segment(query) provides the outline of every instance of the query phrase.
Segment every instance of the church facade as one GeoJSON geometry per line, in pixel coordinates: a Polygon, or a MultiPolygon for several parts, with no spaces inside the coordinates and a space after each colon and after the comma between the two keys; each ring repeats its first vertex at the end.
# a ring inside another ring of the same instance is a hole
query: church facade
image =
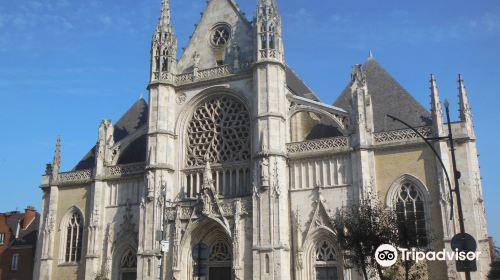
{"type": "MultiPolygon", "coordinates": [[[[487,232],[473,120],[463,78],[459,78],[460,121],[444,124],[435,76],[431,77],[430,98],[432,106],[429,111],[417,102],[371,55],[363,65],[354,65],[350,82],[333,105],[322,102],[286,63],[281,20],[275,0],[258,0],[256,16],[252,22],[248,21],[233,0],[210,0],[186,48],[178,60],[177,42],[171,22],[169,0],[163,0],[161,16],[152,39],[149,100],[139,99],[116,123],[104,119],[99,126],[97,143],[69,173],[61,171],[61,141],[57,142],[55,156],[42,179],[43,200],[34,279],[168,279],[301,279],[362,279],[360,272],[351,266],[338,247],[333,224],[335,213],[371,192],[389,208],[402,207],[402,219],[416,216],[413,231],[432,250],[450,249],[451,237],[459,232],[457,215],[450,221],[450,193],[443,171],[433,153],[413,131],[386,118],[387,113],[399,117],[429,137],[446,137],[449,125],[455,136],[466,229],[478,242],[478,248],[482,253],[472,279],[485,279],[490,263],[487,232]]],[[[428,262],[428,279],[464,279],[456,272],[454,262],[428,262]]],[[[433,143],[445,165],[451,170],[450,147],[445,139],[433,143]]]]}

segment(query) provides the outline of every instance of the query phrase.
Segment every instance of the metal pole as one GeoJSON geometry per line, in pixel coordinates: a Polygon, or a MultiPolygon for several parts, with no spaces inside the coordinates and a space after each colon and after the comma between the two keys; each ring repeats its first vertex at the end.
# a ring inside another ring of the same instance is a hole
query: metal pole
{"type": "MultiPolygon", "coordinates": [[[[449,104],[446,100],[444,105],[445,105],[447,121],[448,125],[448,136],[444,139],[447,139],[450,145],[452,158],[452,162],[454,177],[455,187],[452,191],[450,180],[446,167],[443,162],[441,158],[430,142],[428,138],[424,137],[420,132],[405,122],[391,115],[386,115],[390,118],[403,124],[415,132],[418,136],[424,140],[434,153],[438,159],[444,171],[447,178],[448,184],[450,189],[451,211],[453,216],[453,203],[452,192],[455,192],[457,199],[457,201],[459,220],[460,231],[463,235],[465,232],[465,228],[464,224],[463,213],[459,184],[460,172],[457,171],[455,150],[449,112],[449,104]]],[[[466,280],[471,280],[470,271],[465,271],[466,280]]]]}
{"type": "MultiPolygon", "coordinates": [[[[462,205],[461,200],[461,196],[459,184],[459,180],[461,175],[457,170],[456,160],[455,149],[452,131],[450,119],[449,108],[449,102],[445,99],[445,107],[448,126],[448,133],[449,131],[448,139],[451,149],[452,163],[454,174],[455,186],[454,191],[456,195],[458,209],[459,221],[460,231],[463,235],[465,233],[465,229],[464,222],[462,205]]],[[[466,280],[470,280],[471,278],[470,271],[466,271],[465,274],[466,280]]]]}
{"type": "MultiPolygon", "coordinates": [[[[398,118],[388,114],[389,115],[385,115],[390,118],[394,121],[397,121],[404,125],[416,133],[420,138],[424,140],[424,141],[432,151],[439,162],[442,168],[445,175],[447,181],[450,194],[450,220],[452,220],[453,219],[454,207],[452,192],[453,193],[451,182],[449,175],[447,171],[447,168],[439,154],[429,140],[429,139],[424,136],[415,128],[411,126],[407,123],[398,118]]],[[[448,137],[444,138],[447,139],[448,137]]]]}

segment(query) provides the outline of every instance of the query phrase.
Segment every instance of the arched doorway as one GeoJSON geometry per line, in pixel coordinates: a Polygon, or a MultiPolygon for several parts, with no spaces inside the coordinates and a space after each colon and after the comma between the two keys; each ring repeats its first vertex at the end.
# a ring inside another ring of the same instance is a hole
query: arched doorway
{"type": "Polygon", "coordinates": [[[232,280],[232,257],[231,248],[224,239],[220,238],[221,239],[203,241],[198,243],[192,248],[193,268],[193,272],[195,279],[206,280],[232,280]],[[212,242],[207,245],[207,241],[212,242]]]}

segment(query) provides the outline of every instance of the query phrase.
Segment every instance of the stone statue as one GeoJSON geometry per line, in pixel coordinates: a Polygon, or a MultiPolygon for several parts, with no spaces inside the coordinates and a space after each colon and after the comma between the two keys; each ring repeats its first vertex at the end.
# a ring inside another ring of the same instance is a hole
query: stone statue
{"type": "Polygon", "coordinates": [[[261,178],[261,187],[264,188],[268,188],[269,186],[269,160],[267,157],[263,157],[261,160],[260,164],[261,178]]]}
{"type": "Polygon", "coordinates": [[[193,67],[194,69],[198,69],[200,64],[200,56],[196,51],[193,56],[193,67]]]}

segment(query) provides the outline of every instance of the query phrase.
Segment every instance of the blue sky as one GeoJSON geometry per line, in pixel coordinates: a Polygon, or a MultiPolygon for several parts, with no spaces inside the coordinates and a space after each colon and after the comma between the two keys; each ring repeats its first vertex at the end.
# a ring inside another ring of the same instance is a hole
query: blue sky
{"type": "MultiPolygon", "coordinates": [[[[0,95],[2,102],[0,116],[3,126],[0,141],[0,176],[3,185],[0,200],[0,211],[22,209],[27,205],[40,206],[41,192],[38,187],[45,164],[52,159],[56,136],[61,134],[63,170],[70,170],[96,141],[97,129],[101,119],[110,118],[116,121],[141,94],[145,95],[148,76],[150,39],[159,15],[160,0],[81,1],[61,0],[0,1],[0,95]]],[[[429,73],[436,73],[442,98],[448,98],[452,104],[453,118],[457,118],[457,73],[463,73],[472,104],[477,134],[490,233],[500,242],[500,202],[500,174],[496,161],[500,155],[497,144],[500,134],[497,111],[500,103],[500,94],[498,90],[500,57],[500,2],[496,0],[470,1],[391,1],[387,0],[369,1],[281,0],[279,6],[282,15],[287,62],[325,102],[332,103],[349,81],[351,65],[364,62],[370,49],[376,58],[407,90],[429,109],[429,73]]],[[[206,4],[206,0],[171,0],[175,30],[179,38],[179,49],[185,46],[206,4]]],[[[256,0],[238,0],[248,17],[253,17],[256,0]]]]}

